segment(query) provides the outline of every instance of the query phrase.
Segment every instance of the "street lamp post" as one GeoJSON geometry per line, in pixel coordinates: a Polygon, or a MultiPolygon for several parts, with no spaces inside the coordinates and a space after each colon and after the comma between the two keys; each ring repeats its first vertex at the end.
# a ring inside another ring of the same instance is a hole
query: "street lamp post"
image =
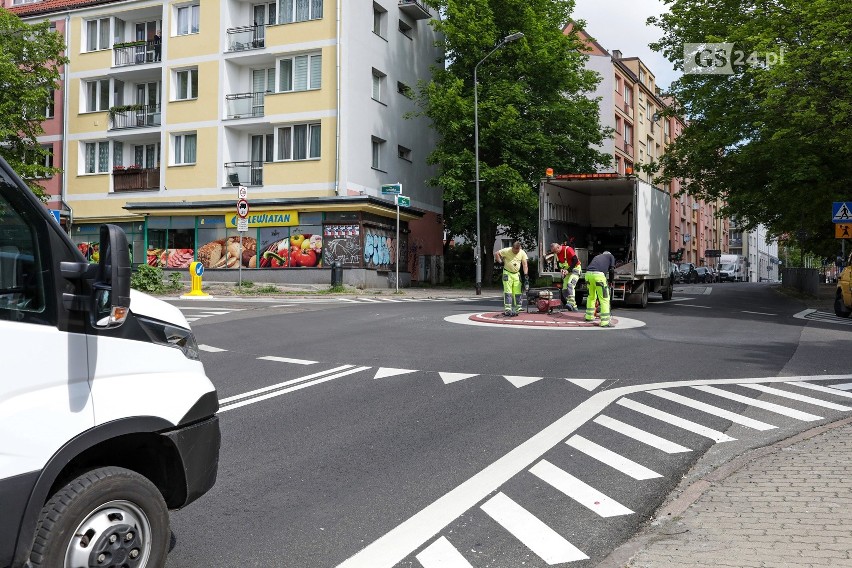
{"type": "Polygon", "coordinates": [[[505,37],[484,57],[474,66],[474,96],[475,126],[475,184],[476,206],[476,247],[475,251],[476,273],[476,295],[481,295],[482,281],[482,270],[480,226],[480,195],[479,186],[480,182],[479,167],[479,137],[478,114],[478,84],[477,77],[478,67],[489,57],[496,51],[508,43],[524,37],[523,32],[516,32],[505,37]]]}

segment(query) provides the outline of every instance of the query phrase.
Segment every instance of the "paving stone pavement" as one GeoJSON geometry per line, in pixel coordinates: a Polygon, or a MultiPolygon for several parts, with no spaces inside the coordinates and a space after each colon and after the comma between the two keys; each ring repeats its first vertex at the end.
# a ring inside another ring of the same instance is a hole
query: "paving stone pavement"
{"type": "Polygon", "coordinates": [[[852,419],[844,420],[819,427],[768,447],[751,451],[689,485],[672,501],[665,504],[649,527],[602,562],[598,567],[655,568],[690,567],[752,567],[783,568],[852,567],[852,419]]]}

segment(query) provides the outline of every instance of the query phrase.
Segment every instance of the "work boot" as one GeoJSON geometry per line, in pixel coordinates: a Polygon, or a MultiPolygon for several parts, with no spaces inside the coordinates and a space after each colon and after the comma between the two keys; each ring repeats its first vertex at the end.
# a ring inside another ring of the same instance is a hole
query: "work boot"
{"type": "Polygon", "coordinates": [[[512,312],[509,310],[505,310],[503,313],[504,317],[510,317],[512,316],[512,312]]]}
{"type": "Polygon", "coordinates": [[[520,314],[516,311],[511,311],[510,313],[510,317],[516,317],[520,314]]]}

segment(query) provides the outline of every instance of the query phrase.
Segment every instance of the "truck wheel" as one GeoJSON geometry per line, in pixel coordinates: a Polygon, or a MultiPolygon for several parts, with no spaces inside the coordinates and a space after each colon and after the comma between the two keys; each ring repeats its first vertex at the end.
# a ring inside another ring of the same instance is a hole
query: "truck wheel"
{"type": "Polygon", "coordinates": [[[56,492],[41,510],[30,561],[33,567],[66,568],[117,566],[132,568],[162,568],[165,564],[170,538],[168,509],[159,490],[146,478],[133,471],[116,467],[106,467],[84,473],[56,492]]]}
{"type": "Polygon", "coordinates": [[[674,286],[672,282],[670,282],[668,286],[661,293],[663,300],[671,300],[673,296],[673,286],[674,286]]]}
{"type": "Polygon", "coordinates": [[[834,309],[836,316],[846,318],[850,317],[850,314],[852,314],[852,310],[848,309],[844,303],[842,293],[839,288],[836,293],[836,296],[834,305],[834,309]]]}
{"type": "Polygon", "coordinates": [[[649,292],[648,291],[648,282],[643,283],[643,289],[641,294],[641,298],[640,302],[639,307],[643,309],[647,308],[649,292]]]}

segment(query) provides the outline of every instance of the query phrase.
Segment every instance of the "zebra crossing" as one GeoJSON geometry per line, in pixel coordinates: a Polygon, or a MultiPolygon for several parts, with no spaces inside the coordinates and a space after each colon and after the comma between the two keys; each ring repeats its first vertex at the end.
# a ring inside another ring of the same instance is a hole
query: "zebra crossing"
{"type": "Polygon", "coordinates": [[[843,318],[839,317],[832,312],[821,311],[814,309],[807,309],[793,315],[794,318],[817,322],[843,326],[852,326],[852,318],[843,318]]]}
{"type": "Polygon", "coordinates": [[[489,493],[460,519],[450,522],[410,552],[410,561],[372,562],[382,555],[350,558],[339,567],[416,565],[425,568],[469,568],[516,565],[537,566],[586,566],[597,545],[582,530],[592,522],[605,523],[636,514],[632,504],[654,481],[684,474],[664,456],[687,455],[705,448],[707,443],[735,442],[737,437],[754,436],[794,424],[807,424],[852,411],[852,383],[844,381],[828,385],[800,380],[776,380],[769,382],[731,382],[713,385],[666,386],[619,396],[578,430],[549,450],[548,455],[532,459],[518,474],[489,493]],[[518,559],[509,560],[493,552],[472,547],[470,543],[488,542],[492,531],[522,546],[518,559]],[[543,501],[534,497],[537,480],[553,493],[545,502],[548,507],[565,508],[575,504],[588,516],[563,515],[561,524],[548,524],[544,519],[561,518],[549,511],[539,514],[543,501]],[[469,526],[487,534],[467,535],[469,526]],[[611,491],[617,480],[618,496],[611,491]],[[728,430],[725,423],[733,423],[736,427],[728,430]],[[589,468],[589,462],[597,463],[598,468],[589,468]]]}

